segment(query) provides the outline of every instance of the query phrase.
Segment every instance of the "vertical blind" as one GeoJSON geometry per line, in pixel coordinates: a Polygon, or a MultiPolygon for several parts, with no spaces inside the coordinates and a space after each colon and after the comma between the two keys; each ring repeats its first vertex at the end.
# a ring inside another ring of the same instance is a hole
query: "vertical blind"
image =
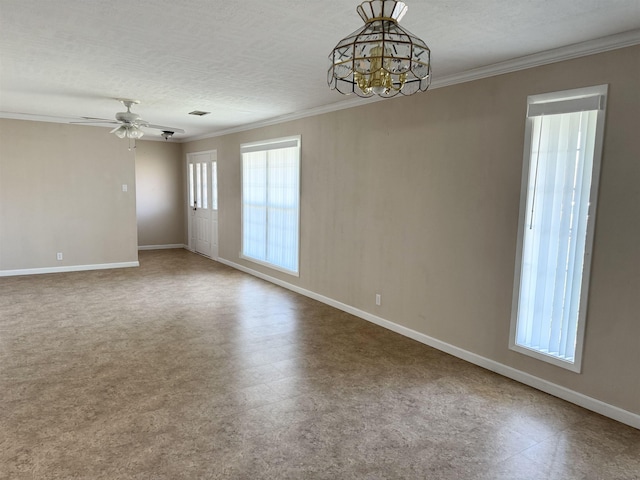
{"type": "Polygon", "coordinates": [[[532,134],[525,221],[523,238],[516,338],[516,344],[527,347],[569,362],[574,362],[580,305],[583,275],[596,131],[599,96],[545,105],[530,105],[529,114],[532,119],[532,134]],[[570,113],[556,113],[560,109],[570,113]]]}
{"type": "Polygon", "coordinates": [[[273,265],[290,272],[298,273],[299,227],[299,173],[300,157],[299,138],[282,140],[265,144],[241,145],[243,181],[243,223],[242,256],[273,265]]]}

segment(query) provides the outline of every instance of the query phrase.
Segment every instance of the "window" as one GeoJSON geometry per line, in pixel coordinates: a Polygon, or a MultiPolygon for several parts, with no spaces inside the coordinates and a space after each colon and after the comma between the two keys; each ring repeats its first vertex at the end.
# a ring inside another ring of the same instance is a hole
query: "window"
{"type": "Polygon", "coordinates": [[[580,371],[586,311],[591,254],[601,156],[607,86],[600,86],[528,97],[528,104],[517,257],[510,339],[510,348],[517,351],[574,371],[580,371]]]}
{"type": "MultiPolygon", "coordinates": [[[[194,207],[207,209],[208,207],[207,166],[207,162],[198,162],[196,163],[189,163],[188,167],[189,183],[189,203],[190,207],[194,207]]],[[[217,194],[216,189],[213,193],[217,194]]]]}
{"type": "Polygon", "coordinates": [[[218,210],[218,197],[217,174],[217,161],[213,161],[212,164],[211,179],[212,177],[212,191],[211,208],[214,210],[218,210]]]}
{"type": "Polygon", "coordinates": [[[242,163],[242,250],[241,257],[296,275],[298,274],[299,243],[299,183],[300,161],[300,136],[241,145],[242,163]]]}

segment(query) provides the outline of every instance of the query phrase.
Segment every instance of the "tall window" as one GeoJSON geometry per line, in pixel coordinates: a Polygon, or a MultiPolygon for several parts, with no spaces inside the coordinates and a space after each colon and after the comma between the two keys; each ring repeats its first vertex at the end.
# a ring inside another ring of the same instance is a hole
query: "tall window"
{"type": "Polygon", "coordinates": [[[510,346],[514,350],[575,371],[580,372],[583,337],[585,325],[590,263],[602,144],[607,85],[529,97],[527,118],[516,275],[515,280],[510,346]]]}
{"type": "Polygon", "coordinates": [[[218,210],[218,196],[217,173],[217,160],[212,163],[211,179],[212,177],[212,191],[211,208],[214,210],[218,210]]]}
{"type": "Polygon", "coordinates": [[[243,185],[242,192],[242,257],[296,275],[298,274],[299,245],[299,211],[300,137],[293,137],[264,142],[241,145],[243,185]]]}

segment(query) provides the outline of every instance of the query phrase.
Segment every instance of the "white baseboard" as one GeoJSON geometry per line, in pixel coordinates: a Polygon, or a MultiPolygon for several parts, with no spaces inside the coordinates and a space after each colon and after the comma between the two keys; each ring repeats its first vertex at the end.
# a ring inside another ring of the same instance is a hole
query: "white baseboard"
{"type": "Polygon", "coordinates": [[[185,248],[187,247],[183,244],[168,244],[164,245],[150,245],[138,246],[138,250],[140,251],[147,250],[152,250],[173,249],[180,249],[185,248]]]}
{"type": "Polygon", "coordinates": [[[630,412],[524,372],[460,348],[351,306],[330,298],[302,288],[219,257],[219,262],[272,283],[321,302],[415,340],[469,362],[547,393],[635,428],[640,429],[640,415],[630,412]]]}
{"type": "Polygon", "coordinates": [[[139,267],[139,261],[133,262],[110,263],[106,264],[80,265],[53,267],[10,270],[0,270],[0,277],[16,276],[42,274],[57,273],[96,270],[122,268],[139,267]]]}

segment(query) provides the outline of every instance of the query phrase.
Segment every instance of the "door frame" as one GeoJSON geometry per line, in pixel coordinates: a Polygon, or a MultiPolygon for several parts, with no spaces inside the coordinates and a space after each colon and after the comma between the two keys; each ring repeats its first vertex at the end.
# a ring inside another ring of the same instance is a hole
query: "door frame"
{"type": "Polygon", "coordinates": [[[219,237],[218,230],[218,214],[219,208],[213,208],[213,206],[219,207],[216,197],[214,204],[213,191],[213,175],[216,174],[216,183],[217,185],[217,150],[207,150],[187,153],[185,157],[185,174],[186,184],[185,189],[186,193],[185,198],[185,203],[187,219],[187,249],[196,253],[194,238],[194,230],[195,226],[193,221],[192,208],[190,205],[191,198],[189,164],[200,163],[195,159],[203,155],[208,155],[209,157],[206,161],[208,165],[207,172],[207,196],[209,199],[211,214],[211,220],[209,223],[211,230],[210,235],[211,241],[211,245],[209,258],[216,260],[218,257],[218,241],[219,237]],[[216,169],[212,168],[216,163],[216,169]]]}

